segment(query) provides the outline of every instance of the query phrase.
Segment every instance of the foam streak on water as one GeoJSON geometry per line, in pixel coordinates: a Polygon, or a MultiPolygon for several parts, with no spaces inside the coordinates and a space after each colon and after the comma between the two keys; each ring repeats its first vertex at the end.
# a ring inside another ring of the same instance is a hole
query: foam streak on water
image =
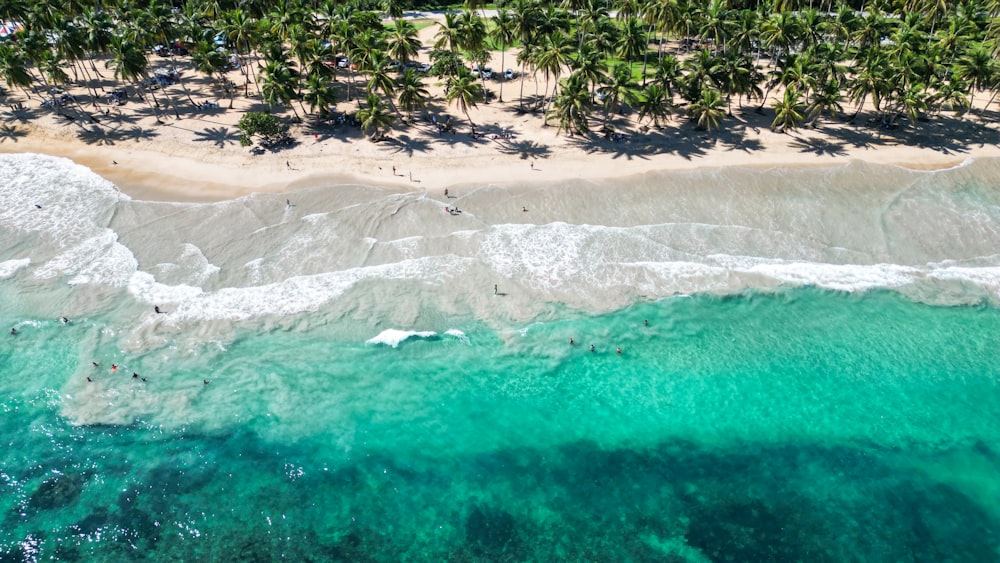
{"type": "Polygon", "coordinates": [[[633,177],[622,183],[452,188],[463,214],[447,215],[433,193],[402,193],[371,186],[331,186],[286,196],[258,195],[212,204],[134,202],[90,172],[66,161],[31,155],[0,155],[0,420],[0,559],[7,560],[612,560],[996,560],[1000,555],[1000,338],[1000,161],[976,161],[936,174],[862,164],[809,170],[712,170],[633,177]]]}

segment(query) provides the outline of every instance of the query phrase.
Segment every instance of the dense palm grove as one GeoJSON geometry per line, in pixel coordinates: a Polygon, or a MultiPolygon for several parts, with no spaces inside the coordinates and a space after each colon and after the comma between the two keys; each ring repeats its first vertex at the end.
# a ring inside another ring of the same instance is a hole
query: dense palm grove
{"type": "Polygon", "coordinates": [[[680,107],[701,128],[720,128],[735,105],[774,110],[773,128],[788,130],[823,116],[848,120],[867,110],[885,127],[938,115],[942,110],[964,112],[997,96],[1000,68],[996,61],[999,0],[881,0],[860,3],[825,0],[756,2],[660,0],[565,0],[560,6],[535,0],[506,0],[491,16],[474,0],[437,23],[429,73],[421,73],[414,63],[421,47],[415,23],[402,17],[406,6],[394,0],[375,5],[364,1],[255,0],[121,1],[49,3],[32,0],[5,0],[0,8],[0,21],[23,22],[23,30],[0,43],[0,71],[9,88],[49,97],[47,104],[57,112],[66,101],[55,99],[56,86],[69,83],[88,88],[96,102],[101,78],[110,69],[115,80],[140,92],[158,118],[180,115],[178,107],[193,102],[184,84],[176,99],[155,90],[150,61],[154,45],[184,46],[194,69],[212,78],[223,95],[255,97],[273,108],[329,119],[339,100],[360,100],[355,117],[366,131],[377,137],[431,100],[425,80],[444,84],[445,101],[470,119],[469,110],[493,95],[483,76],[469,71],[474,64],[484,65],[497,50],[520,71],[519,78],[499,83],[499,101],[503,101],[505,83],[524,111],[537,111],[564,131],[584,134],[599,123],[609,124],[623,109],[635,110],[638,121],[657,126],[680,107]],[[235,66],[242,74],[241,85],[229,80],[235,66]],[[525,91],[524,75],[533,74],[538,80],[525,91]]]}

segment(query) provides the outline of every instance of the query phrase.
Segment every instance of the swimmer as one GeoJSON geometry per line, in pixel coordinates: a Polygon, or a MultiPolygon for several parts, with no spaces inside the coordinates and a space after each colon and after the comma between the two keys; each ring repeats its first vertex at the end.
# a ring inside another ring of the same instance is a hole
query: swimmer
{"type": "Polygon", "coordinates": [[[147,381],[148,380],[144,377],[142,377],[140,378],[142,382],[146,383],[147,381]]]}
{"type": "Polygon", "coordinates": [[[573,346],[575,343],[574,339],[572,338],[570,338],[569,341],[569,345],[573,346]]]}
{"type": "Polygon", "coordinates": [[[70,322],[68,318],[64,316],[61,317],[61,321],[63,324],[67,324],[70,322]]]}
{"type": "Polygon", "coordinates": [[[207,385],[211,382],[208,380],[203,380],[203,384],[206,385],[207,385]]]}
{"type": "Polygon", "coordinates": [[[154,306],[154,309],[155,313],[160,314],[164,312],[158,307],[160,306],[154,306]]]}
{"type": "Polygon", "coordinates": [[[92,380],[89,376],[87,377],[86,378],[87,382],[92,382],[92,380]]]}
{"type": "Polygon", "coordinates": [[[117,372],[118,368],[119,367],[115,364],[113,364],[111,368],[111,370],[113,373],[117,372]]]}
{"type": "Polygon", "coordinates": [[[35,204],[35,207],[38,209],[42,209],[42,206],[38,204],[35,204]]]}
{"type": "Polygon", "coordinates": [[[139,375],[138,374],[134,372],[132,376],[132,379],[138,379],[139,375]]]}
{"type": "Polygon", "coordinates": [[[644,320],[644,326],[647,327],[648,327],[648,320],[644,320]]]}
{"type": "Polygon", "coordinates": [[[92,361],[93,368],[94,367],[100,367],[100,364],[98,362],[94,361],[92,361]]]}
{"type": "Polygon", "coordinates": [[[622,349],[621,347],[617,347],[616,352],[619,355],[623,354],[622,353],[622,349]]]}
{"type": "Polygon", "coordinates": [[[596,352],[595,346],[592,344],[591,343],[589,350],[592,352],[596,352]]]}
{"type": "Polygon", "coordinates": [[[12,336],[17,335],[17,329],[12,327],[10,333],[12,336]]]}

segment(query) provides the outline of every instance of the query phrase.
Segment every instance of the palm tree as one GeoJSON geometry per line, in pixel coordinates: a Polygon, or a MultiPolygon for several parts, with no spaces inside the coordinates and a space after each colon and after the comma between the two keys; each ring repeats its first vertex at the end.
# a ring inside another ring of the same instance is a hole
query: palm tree
{"type": "Polygon", "coordinates": [[[911,86],[902,92],[898,100],[899,105],[910,119],[911,123],[916,124],[922,112],[928,109],[926,89],[922,84],[916,84],[911,86]]]}
{"type": "Polygon", "coordinates": [[[408,113],[408,119],[412,119],[412,112],[416,109],[424,106],[429,97],[429,93],[423,85],[421,76],[413,69],[409,68],[405,72],[400,79],[397,87],[399,107],[408,113]]]}
{"type": "Polygon", "coordinates": [[[395,119],[395,118],[386,108],[379,97],[373,93],[369,93],[366,98],[366,106],[358,111],[357,116],[361,124],[362,131],[366,134],[370,133],[370,137],[374,140],[378,140],[382,138],[384,133],[388,131],[395,119]]]}
{"type": "Polygon", "coordinates": [[[434,48],[438,49],[445,49],[457,54],[462,46],[463,37],[459,19],[457,14],[450,12],[445,14],[445,19],[443,23],[438,23],[439,29],[435,36],[434,48]]]}
{"type": "Polygon", "coordinates": [[[812,99],[807,109],[808,121],[812,124],[820,115],[826,114],[831,118],[835,118],[844,111],[841,102],[842,96],[839,83],[832,81],[826,81],[818,90],[813,92],[812,99]]]}
{"type": "Polygon", "coordinates": [[[711,39],[716,47],[721,47],[724,55],[726,52],[726,46],[731,34],[732,22],[727,18],[729,17],[727,3],[723,0],[710,0],[708,4],[700,13],[702,20],[702,24],[699,30],[700,36],[704,39],[711,39]]]}
{"type": "MultiPolygon", "coordinates": [[[[494,25],[490,32],[490,38],[499,44],[501,55],[501,67],[500,72],[504,72],[505,66],[505,55],[507,48],[515,39],[515,33],[514,20],[511,11],[501,6],[492,20],[494,25]]],[[[499,102],[503,104],[503,86],[505,80],[500,82],[499,97],[499,102]]]]}
{"type": "Polygon", "coordinates": [[[667,90],[660,84],[652,81],[643,88],[638,98],[639,114],[639,120],[649,117],[655,127],[660,127],[660,120],[668,117],[670,113],[670,103],[667,90]]]}
{"type": "Polygon", "coordinates": [[[270,108],[274,105],[280,103],[291,108],[296,118],[300,118],[292,103],[297,97],[297,88],[299,74],[287,50],[276,44],[271,44],[264,56],[264,64],[262,68],[261,92],[264,100],[270,108]]]}
{"type": "Polygon", "coordinates": [[[630,105],[635,104],[638,100],[636,93],[636,83],[632,75],[631,66],[626,63],[619,63],[613,68],[609,81],[603,86],[598,89],[599,95],[604,96],[605,116],[605,124],[610,123],[610,116],[615,113],[623,102],[630,105]]]}
{"type": "Polygon", "coordinates": [[[248,88],[251,81],[255,84],[259,95],[260,91],[259,85],[251,65],[247,61],[252,57],[254,50],[253,46],[257,33],[257,23],[248,13],[241,9],[235,9],[224,13],[221,19],[216,22],[218,28],[234,46],[241,63],[240,68],[245,77],[244,96],[248,95],[248,88]]]}
{"type": "Polygon", "coordinates": [[[573,69],[573,73],[581,76],[589,84],[591,92],[594,92],[597,83],[604,82],[607,78],[607,65],[606,60],[601,53],[591,46],[590,43],[585,43],[577,50],[576,57],[570,62],[573,69]]]}
{"type": "Polygon", "coordinates": [[[696,123],[697,129],[703,130],[720,129],[721,122],[725,115],[724,102],[719,91],[711,88],[705,88],[701,94],[701,98],[687,108],[690,116],[696,123]]]}
{"type": "Polygon", "coordinates": [[[457,75],[450,76],[447,82],[446,93],[446,100],[449,105],[455,103],[464,114],[469,122],[473,134],[475,134],[475,125],[472,121],[468,111],[469,107],[476,107],[478,102],[483,101],[484,97],[481,85],[476,83],[475,78],[468,70],[463,68],[457,75]]]}
{"type": "Polygon", "coordinates": [[[791,12],[781,12],[773,14],[761,24],[761,39],[766,47],[775,50],[771,60],[772,65],[777,60],[787,53],[791,46],[798,42],[801,32],[801,27],[797,16],[791,12]]]}
{"type": "Polygon", "coordinates": [[[558,123],[557,133],[564,131],[579,133],[585,133],[590,130],[588,123],[593,101],[593,97],[589,90],[586,79],[582,76],[575,73],[569,76],[563,83],[563,87],[554,102],[553,107],[546,116],[546,120],[554,117],[558,123]]]}
{"type": "MultiPolygon", "coordinates": [[[[970,87],[969,92],[969,107],[974,109],[974,98],[976,90],[988,90],[996,87],[1000,73],[1000,66],[992,56],[991,49],[986,43],[977,43],[960,56],[954,67],[955,76],[960,80],[967,81],[970,87]]],[[[986,107],[980,111],[980,116],[986,107]]]]}
{"type": "Polygon", "coordinates": [[[31,85],[32,81],[31,75],[27,70],[25,60],[14,46],[9,44],[0,44],[0,74],[10,88],[20,88],[30,100],[30,95],[27,91],[27,87],[31,85]]]}
{"type": "MultiPolygon", "coordinates": [[[[203,39],[196,44],[194,49],[191,54],[192,62],[195,70],[207,76],[214,81],[221,79],[228,63],[226,56],[222,53],[216,50],[213,44],[207,40],[203,39]]],[[[232,101],[231,89],[227,87],[225,90],[227,92],[229,100],[229,108],[232,109],[232,101]]]]}
{"type": "MultiPolygon", "coordinates": [[[[148,61],[144,52],[133,43],[120,36],[112,36],[109,46],[110,58],[106,61],[105,66],[113,69],[115,80],[125,81],[144,89],[143,80],[147,78],[148,61]]],[[[158,123],[160,121],[158,103],[151,104],[147,98],[147,103],[154,112],[158,123]]],[[[155,95],[150,90],[150,97],[155,101],[155,95]]]]}
{"type": "Polygon", "coordinates": [[[367,67],[362,70],[369,76],[368,88],[369,92],[373,92],[380,91],[390,105],[392,105],[392,100],[395,90],[395,82],[390,73],[390,62],[387,55],[381,51],[377,51],[372,54],[367,67]]]}
{"type": "Polygon", "coordinates": [[[775,118],[770,126],[772,130],[777,129],[783,132],[795,129],[804,119],[804,115],[805,107],[801,100],[801,95],[796,88],[793,86],[786,89],[782,100],[777,100],[772,104],[775,109],[775,118]]]}
{"type": "MultiPolygon", "coordinates": [[[[536,55],[535,62],[536,67],[541,70],[546,80],[544,91],[548,91],[549,79],[554,78],[557,82],[564,68],[570,65],[573,46],[569,37],[561,31],[557,31],[550,35],[543,38],[536,55]]],[[[556,85],[554,85],[550,98],[550,103],[555,93],[556,85]]]]}
{"type": "Polygon", "coordinates": [[[417,31],[414,25],[410,21],[404,20],[397,20],[394,25],[390,30],[387,40],[387,49],[390,56],[403,65],[416,57],[421,47],[421,43],[417,36],[417,31]]]}
{"type": "Polygon", "coordinates": [[[337,101],[336,91],[330,85],[322,76],[315,74],[309,74],[306,80],[305,91],[303,94],[303,99],[309,106],[310,112],[317,113],[322,119],[329,115],[331,108],[335,106],[337,101]]]}
{"type": "Polygon", "coordinates": [[[648,50],[648,45],[642,21],[637,18],[629,18],[625,22],[618,40],[616,47],[616,54],[619,58],[629,61],[637,60],[639,56],[648,50]]]}

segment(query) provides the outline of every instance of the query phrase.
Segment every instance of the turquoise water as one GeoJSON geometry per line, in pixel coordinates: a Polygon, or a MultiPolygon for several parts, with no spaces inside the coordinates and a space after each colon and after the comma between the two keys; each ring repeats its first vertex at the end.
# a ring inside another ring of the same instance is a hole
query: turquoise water
{"type": "Polygon", "coordinates": [[[454,197],[375,186],[332,186],[204,204],[136,201],[81,166],[37,155],[0,155],[0,486],[0,561],[443,561],[1000,561],[1000,160],[978,160],[934,174],[858,163],[833,168],[708,170],[647,175],[609,183],[450,187],[454,197]],[[443,214],[443,204],[459,205],[462,215],[443,214]]]}
{"type": "Polygon", "coordinates": [[[3,437],[0,541],[9,556],[83,560],[233,558],[244,560],[554,559],[651,560],[671,555],[688,560],[995,560],[1000,528],[1000,389],[997,352],[1000,312],[993,306],[940,307],[917,304],[890,292],[848,294],[801,288],[770,294],[673,298],[596,316],[569,313],[504,336],[469,319],[464,339],[445,335],[406,340],[396,347],[339,339],[322,330],[242,332],[228,348],[169,358],[170,370],[149,371],[159,357],[120,357],[120,374],[105,369],[117,352],[101,343],[107,320],[99,316],[70,322],[23,318],[24,311],[5,306],[1,326],[32,320],[0,345],[3,437]],[[147,394],[170,405],[124,425],[73,425],[62,412],[68,395],[94,390],[95,409],[110,408],[132,394],[147,394]],[[81,363],[92,355],[103,361],[100,369],[81,363]],[[132,380],[133,369],[148,381],[132,380]]]}

